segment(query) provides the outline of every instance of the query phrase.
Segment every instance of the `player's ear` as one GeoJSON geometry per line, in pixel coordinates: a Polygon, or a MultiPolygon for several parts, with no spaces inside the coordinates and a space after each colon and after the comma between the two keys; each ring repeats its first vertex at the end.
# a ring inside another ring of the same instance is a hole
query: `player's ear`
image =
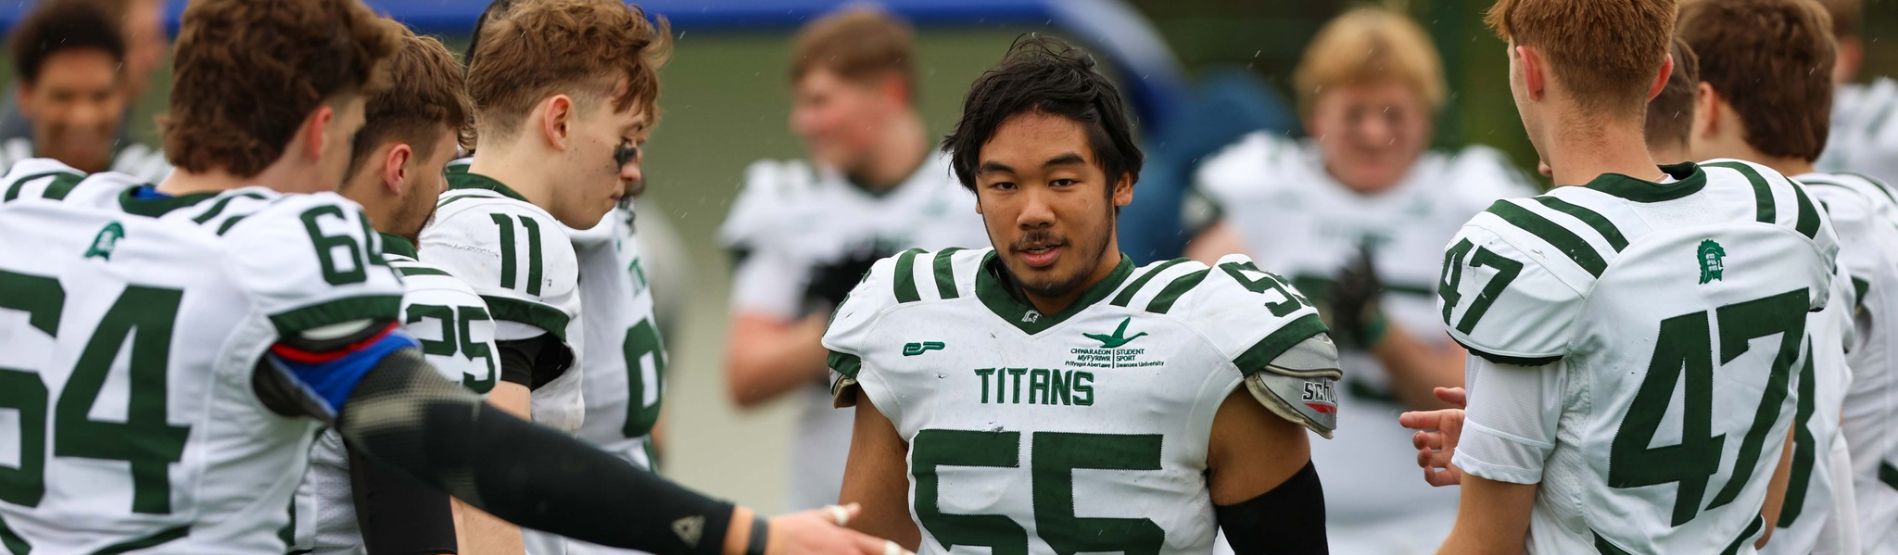
{"type": "Polygon", "coordinates": [[[413,156],[413,150],[411,146],[405,143],[395,143],[384,158],[384,163],[381,176],[385,187],[388,191],[399,195],[407,182],[408,164],[413,156]]]}
{"type": "MultiPolygon", "coordinates": [[[[327,132],[336,115],[336,109],[328,102],[321,102],[303,123],[298,135],[304,142],[302,149],[311,160],[320,160],[324,154],[327,132]]],[[[339,155],[347,156],[346,152],[339,155]]]]}
{"type": "Polygon", "coordinates": [[[1664,58],[1664,62],[1660,69],[1657,79],[1652,83],[1646,97],[1647,101],[1651,101],[1658,96],[1665,87],[1668,82],[1674,67],[1674,61],[1671,53],[1664,58]]]}
{"type": "Polygon", "coordinates": [[[558,149],[564,149],[567,143],[574,114],[574,102],[572,98],[564,94],[558,94],[549,98],[546,109],[542,113],[541,124],[543,135],[550,144],[558,149]]]}
{"type": "Polygon", "coordinates": [[[1531,100],[1541,100],[1545,92],[1546,82],[1545,67],[1538,51],[1532,47],[1517,45],[1513,47],[1518,62],[1520,71],[1524,80],[1525,92],[1531,100]]]}
{"type": "Polygon", "coordinates": [[[1721,102],[1718,92],[1705,82],[1697,84],[1695,103],[1692,137],[1697,138],[1709,138],[1720,132],[1719,113],[1721,102]]]}
{"type": "Polygon", "coordinates": [[[1112,194],[1112,200],[1115,207],[1124,207],[1130,205],[1134,198],[1133,192],[1134,178],[1132,173],[1125,173],[1116,182],[1112,194]]]}

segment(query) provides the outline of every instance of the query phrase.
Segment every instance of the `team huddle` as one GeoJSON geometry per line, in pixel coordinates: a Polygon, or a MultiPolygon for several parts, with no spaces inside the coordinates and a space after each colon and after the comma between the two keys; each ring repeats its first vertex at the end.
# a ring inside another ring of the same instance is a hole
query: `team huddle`
{"type": "MultiPolygon", "coordinates": [[[[847,9],[810,24],[794,45],[794,128],[811,146],[813,161],[757,163],[720,236],[736,255],[730,378],[741,406],[801,391],[806,399],[793,505],[810,510],[772,518],[672,483],[653,472],[667,358],[632,201],[644,190],[643,147],[661,117],[659,72],[673,49],[667,23],[619,0],[494,0],[463,57],[352,0],[193,0],[178,29],[160,172],[148,152],[7,158],[0,205],[0,544],[7,553],[1066,553],[1898,553],[1898,330],[1898,196],[1880,179],[1898,159],[1897,86],[1837,87],[1858,61],[1858,4],[1845,0],[1498,0],[1486,22],[1508,45],[1508,83],[1523,125],[1555,187],[1544,194],[1492,149],[1426,153],[1432,114],[1448,100],[1437,55],[1418,24],[1382,8],[1353,9],[1321,29],[1294,77],[1310,141],[1255,132],[1205,159],[1192,178],[1187,257],[1141,265],[1120,249],[1119,222],[1148,160],[1120,91],[1087,53],[1056,38],[1026,34],[968,88],[955,128],[935,148],[914,112],[908,29],[875,9],[847,9]]],[[[117,38],[59,32],[110,25],[73,2],[25,21],[43,57],[90,48],[125,59],[117,38]]]]}

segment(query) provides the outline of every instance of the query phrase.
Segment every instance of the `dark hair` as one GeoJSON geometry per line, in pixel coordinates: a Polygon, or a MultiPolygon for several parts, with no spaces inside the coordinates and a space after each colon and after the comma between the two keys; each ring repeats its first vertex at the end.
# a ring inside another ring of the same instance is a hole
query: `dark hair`
{"type": "Polygon", "coordinates": [[[69,50],[94,49],[106,52],[112,59],[122,61],[126,55],[122,27],[104,4],[87,0],[50,0],[41,4],[14,29],[10,47],[12,52],[15,75],[23,82],[31,82],[37,79],[46,60],[56,53],[69,50]]]}
{"type": "Polygon", "coordinates": [[[991,139],[998,127],[1010,117],[1024,113],[1039,113],[1064,117],[1084,126],[1091,150],[1107,176],[1109,192],[1122,174],[1137,180],[1144,158],[1134,140],[1132,124],[1116,86],[1095,70],[1095,63],[1090,55],[1056,38],[1030,34],[1016,40],[1000,63],[977,78],[965,100],[962,118],[940,146],[951,154],[951,166],[964,187],[973,190],[980,148],[991,139]]]}
{"type": "Polygon", "coordinates": [[[1699,76],[1697,55],[1684,39],[1677,36],[1672,43],[1673,70],[1667,82],[1658,95],[1649,102],[1645,126],[1646,143],[1652,148],[1663,146],[1684,145],[1690,140],[1699,76]]]}
{"type": "Polygon", "coordinates": [[[517,0],[492,0],[478,18],[470,36],[470,41],[462,58],[464,62],[471,65],[481,41],[484,30],[491,21],[503,17],[514,5],[517,0]]]}
{"type": "Polygon", "coordinates": [[[397,78],[367,98],[365,105],[365,123],[353,139],[353,155],[347,171],[353,176],[382,143],[394,141],[412,145],[417,156],[424,157],[432,153],[440,133],[445,130],[462,131],[470,120],[473,108],[466,92],[465,78],[460,64],[449,50],[435,37],[416,35],[404,28],[402,47],[385,63],[389,73],[397,78]]]}
{"type": "Polygon", "coordinates": [[[1699,55],[1699,77],[1731,105],[1744,126],[1744,141],[1764,155],[1810,161],[1818,159],[1828,141],[1833,90],[1831,72],[1837,58],[1830,16],[1811,0],[1705,0],[1682,4],[1679,27],[1680,34],[1699,55]]]}

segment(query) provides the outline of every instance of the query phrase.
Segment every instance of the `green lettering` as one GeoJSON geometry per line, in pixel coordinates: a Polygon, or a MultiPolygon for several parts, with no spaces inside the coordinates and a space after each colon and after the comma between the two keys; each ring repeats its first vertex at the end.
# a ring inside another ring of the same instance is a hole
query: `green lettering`
{"type": "Polygon", "coordinates": [[[1069,372],[1062,370],[1050,371],[1050,384],[1048,404],[1055,404],[1058,397],[1060,405],[1072,405],[1072,400],[1071,392],[1069,387],[1070,381],[1068,377],[1069,372]]]}
{"type": "Polygon", "coordinates": [[[1029,404],[1052,404],[1052,400],[1049,394],[1049,376],[1050,370],[1044,369],[1034,369],[1030,375],[1029,404]]]}
{"type": "Polygon", "coordinates": [[[975,369],[974,372],[981,379],[982,386],[980,402],[986,405],[989,401],[989,377],[995,373],[995,369],[991,368],[975,369]]]}
{"type": "Polygon", "coordinates": [[[1074,405],[1079,406],[1092,406],[1093,402],[1093,389],[1092,384],[1095,376],[1090,372],[1080,371],[1076,371],[1073,376],[1073,389],[1075,394],[1074,405]]]}
{"type": "Polygon", "coordinates": [[[1017,404],[1021,404],[1021,394],[1022,390],[1021,381],[1023,375],[1027,373],[1027,368],[1010,368],[1005,371],[1012,376],[1012,391],[1011,402],[1017,404]]]}

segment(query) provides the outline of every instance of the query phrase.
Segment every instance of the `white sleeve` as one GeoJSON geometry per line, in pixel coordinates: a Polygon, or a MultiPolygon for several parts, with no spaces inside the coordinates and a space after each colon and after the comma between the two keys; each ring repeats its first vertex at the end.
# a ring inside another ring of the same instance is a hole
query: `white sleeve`
{"type": "Polygon", "coordinates": [[[1541,481],[1545,461],[1555,445],[1557,424],[1561,410],[1564,375],[1560,361],[1541,366],[1522,366],[1496,363],[1479,356],[1468,356],[1466,365],[1467,411],[1460,442],[1451,462],[1466,473],[1491,480],[1521,484],[1535,484],[1541,481]]]}
{"type": "Polygon", "coordinates": [[[731,305],[733,313],[761,314],[785,320],[796,320],[802,313],[801,303],[803,289],[811,278],[809,264],[797,264],[784,249],[762,248],[750,252],[735,263],[732,280],[731,305]]]}

